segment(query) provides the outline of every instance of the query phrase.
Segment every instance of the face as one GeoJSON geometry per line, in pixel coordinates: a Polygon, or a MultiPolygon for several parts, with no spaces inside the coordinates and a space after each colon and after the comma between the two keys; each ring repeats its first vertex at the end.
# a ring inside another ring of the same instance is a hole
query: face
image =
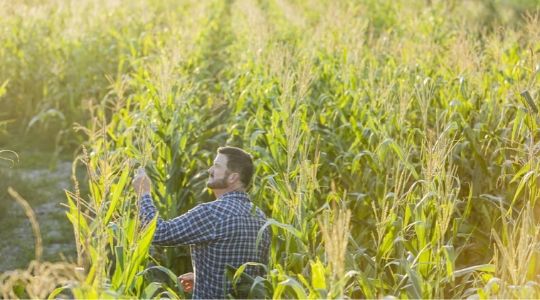
{"type": "Polygon", "coordinates": [[[228,188],[229,184],[228,180],[230,175],[230,173],[227,167],[227,156],[222,154],[217,154],[213,165],[209,168],[208,173],[209,171],[209,177],[207,183],[207,187],[213,189],[224,189],[228,188]]]}

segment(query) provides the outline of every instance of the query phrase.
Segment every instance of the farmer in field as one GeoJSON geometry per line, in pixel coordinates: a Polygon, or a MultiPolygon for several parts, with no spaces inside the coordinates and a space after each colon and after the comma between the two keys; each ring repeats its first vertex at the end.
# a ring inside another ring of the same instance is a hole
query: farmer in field
{"type": "MultiPolygon", "coordinates": [[[[258,245],[256,243],[258,232],[266,221],[264,213],[252,204],[246,190],[251,182],[254,171],[251,155],[241,149],[233,147],[222,147],[218,149],[213,165],[208,170],[209,176],[206,187],[212,189],[217,199],[211,202],[198,205],[184,214],[170,220],[164,220],[158,218],[153,243],[159,245],[190,245],[194,272],[179,276],[185,292],[193,292],[193,298],[224,298],[231,289],[231,284],[225,280],[225,268],[227,264],[236,268],[247,262],[255,262],[267,264],[270,241],[270,236],[268,230],[264,231],[258,245]]],[[[136,192],[140,197],[140,211],[139,216],[143,223],[150,222],[157,214],[151,195],[151,181],[142,168],[139,170],[133,181],[133,186],[136,192]]],[[[262,268],[248,266],[245,271],[251,276],[262,275],[262,268]]]]}

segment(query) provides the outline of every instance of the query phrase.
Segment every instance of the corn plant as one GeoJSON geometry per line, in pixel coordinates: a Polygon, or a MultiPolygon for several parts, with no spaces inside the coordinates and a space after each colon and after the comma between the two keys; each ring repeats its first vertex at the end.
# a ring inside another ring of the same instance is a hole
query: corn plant
{"type": "Polygon", "coordinates": [[[191,270],[188,248],[151,247],[152,226],[142,229],[136,220],[137,198],[128,185],[136,167],[143,166],[152,179],[154,199],[162,217],[172,218],[213,197],[205,186],[206,170],[219,145],[239,146],[254,154],[257,174],[250,190],[254,203],[266,212],[273,239],[266,276],[252,278],[243,272],[250,262],[225,274],[233,283],[232,298],[398,298],[538,297],[538,158],[538,93],[540,38],[538,4],[532,1],[348,1],[285,0],[187,1],[83,2],[78,7],[65,0],[49,0],[42,7],[2,3],[0,59],[5,67],[0,70],[0,129],[7,138],[19,128],[48,137],[55,135],[64,149],[80,144],[78,162],[87,166],[87,178],[75,178],[74,182],[88,181],[89,193],[67,192],[68,217],[73,224],[78,252],[77,265],[84,269],[84,278],[70,287],[60,287],[53,295],[69,291],[76,297],[184,297],[175,276],[191,270]],[[77,134],[69,131],[74,121],[77,134]]]}

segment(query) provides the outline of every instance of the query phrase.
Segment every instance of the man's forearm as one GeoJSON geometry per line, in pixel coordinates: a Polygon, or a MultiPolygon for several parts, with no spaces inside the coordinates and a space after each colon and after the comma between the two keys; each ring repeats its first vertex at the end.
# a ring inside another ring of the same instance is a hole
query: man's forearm
{"type": "Polygon", "coordinates": [[[174,228],[175,224],[170,221],[165,221],[157,215],[158,213],[150,193],[145,193],[147,194],[142,195],[139,203],[139,217],[143,225],[147,224],[151,221],[157,216],[156,227],[153,238],[153,244],[161,245],[166,246],[179,244],[175,241],[174,232],[175,232],[174,228]]]}
{"type": "MultiPolygon", "coordinates": [[[[204,206],[197,206],[184,214],[171,220],[164,220],[159,217],[157,218],[156,229],[154,235],[153,243],[163,245],[184,245],[203,242],[215,239],[215,225],[216,221],[213,214],[204,206]]],[[[141,197],[139,204],[139,217],[142,224],[148,224],[157,214],[157,210],[150,194],[146,194],[141,197]]]]}
{"type": "Polygon", "coordinates": [[[146,193],[141,196],[141,197],[139,201],[139,218],[141,222],[145,225],[149,223],[156,215],[156,211],[157,211],[152,199],[150,193],[146,193]]]}

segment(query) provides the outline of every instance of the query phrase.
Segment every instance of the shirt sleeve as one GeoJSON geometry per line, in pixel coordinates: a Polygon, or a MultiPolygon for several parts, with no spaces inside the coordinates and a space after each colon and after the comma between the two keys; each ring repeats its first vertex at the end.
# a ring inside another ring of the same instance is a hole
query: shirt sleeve
{"type": "MultiPolygon", "coordinates": [[[[155,233],[153,239],[154,244],[167,246],[180,245],[186,245],[200,243],[210,241],[216,238],[215,221],[214,215],[206,205],[202,204],[197,206],[180,216],[170,220],[164,220],[158,216],[155,233]]],[[[146,194],[140,199],[139,218],[143,224],[147,224],[156,216],[157,212],[156,208],[150,195],[146,194]]]]}

